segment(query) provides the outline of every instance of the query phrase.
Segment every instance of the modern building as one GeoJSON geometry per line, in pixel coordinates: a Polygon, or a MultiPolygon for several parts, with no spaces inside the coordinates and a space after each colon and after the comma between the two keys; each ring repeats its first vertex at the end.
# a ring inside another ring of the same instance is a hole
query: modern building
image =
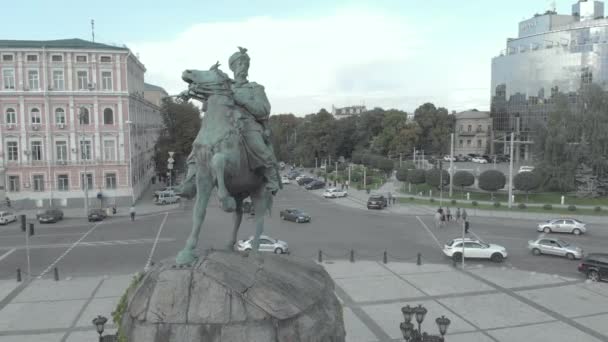
{"type": "Polygon", "coordinates": [[[568,95],[572,103],[576,103],[579,91],[585,84],[596,83],[607,89],[608,83],[608,19],[604,18],[604,2],[593,0],[581,0],[572,6],[572,13],[568,15],[561,15],[552,10],[534,16],[519,23],[519,32],[517,38],[507,38],[506,49],[492,60],[491,101],[491,113],[495,135],[495,144],[491,145],[491,152],[507,152],[509,132],[518,132],[518,141],[515,159],[522,158],[529,159],[535,123],[546,121],[548,114],[554,106],[554,98],[559,92],[568,95]]]}
{"type": "Polygon", "coordinates": [[[468,154],[479,154],[481,155],[489,153],[489,147],[491,142],[492,120],[489,112],[485,111],[470,110],[455,114],[454,156],[464,156],[468,154]]]}
{"type": "Polygon", "coordinates": [[[366,111],[366,107],[363,105],[358,105],[339,108],[338,108],[333,105],[332,106],[332,111],[331,113],[338,119],[344,118],[356,115],[359,115],[366,111]]]}
{"type": "Polygon", "coordinates": [[[6,196],[19,208],[55,206],[83,207],[86,191],[90,206],[126,205],[137,199],[155,175],[152,157],[154,146],[162,125],[159,105],[145,99],[144,75],[146,68],[128,48],[108,45],[77,39],[42,41],[0,40],[0,67],[2,76],[0,83],[0,200],[6,196]]]}

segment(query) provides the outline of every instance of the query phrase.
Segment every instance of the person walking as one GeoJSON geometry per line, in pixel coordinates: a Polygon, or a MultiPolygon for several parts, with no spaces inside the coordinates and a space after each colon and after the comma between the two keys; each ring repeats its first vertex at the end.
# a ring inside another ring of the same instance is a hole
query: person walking
{"type": "Polygon", "coordinates": [[[469,221],[467,221],[465,220],[463,224],[464,224],[465,234],[468,234],[470,226],[469,221]]]}
{"type": "Polygon", "coordinates": [[[467,220],[467,218],[468,216],[465,208],[463,208],[462,213],[462,220],[466,222],[467,220]]]}
{"type": "Polygon", "coordinates": [[[441,215],[442,217],[440,210],[442,209],[438,209],[434,216],[435,228],[439,228],[441,224],[441,215]]]}
{"type": "Polygon", "coordinates": [[[392,195],[391,192],[388,192],[388,202],[389,206],[391,206],[393,201],[392,199],[392,195]]]}
{"type": "Polygon", "coordinates": [[[457,208],[456,215],[456,221],[457,223],[460,222],[461,212],[460,213],[460,208],[457,208]]]}
{"type": "Polygon", "coordinates": [[[134,221],[135,219],[135,214],[136,214],[134,205],[133,204],[130,208],[130,213],[131,221],[134,221]]]}
{"type": "Polygon", "coordinates": [[[451,212],[449,207],[447,207],[446,211],[447,219],[448,224],[451,221],[452,217],[451,212]]]}

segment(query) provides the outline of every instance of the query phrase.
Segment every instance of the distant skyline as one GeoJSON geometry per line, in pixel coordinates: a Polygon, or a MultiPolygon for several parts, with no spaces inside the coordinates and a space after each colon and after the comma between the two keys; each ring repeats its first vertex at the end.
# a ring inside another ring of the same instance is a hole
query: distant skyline
{"type": "MultiPolygon", "coordinates": [[[[185,0],[174,3],[156,0],[108,1],[86,3],[65,0],[47,1],[37,0],[20,3],[12,2],[3,21],[2,39],[57,39],[74,38],[91,39],[90,19],[95,19],[95,41],[128,46],[147,67],[146,82],[162,86],[173,95],[186,88],[180,77],[182,69],[206,69],[219,60],[224,71],[229,72],[228,57],[240,46],[248,48],[251,59],[250,79],[265,86],[275,114],[282,113],[307,114],[326,108],[364,104],[368,107],[398,108],[409,112],[426,102],[458,111],[475,108],[489,110],[491,61],[505,46],[506,38],[517,36],[517,22],[550,9],[552,1],[540,0],[487,1],[478,0],[456,1],[439,0],[417,1],[408,0],[336,1],[310,0],[298,5],[278,0],[255,1],[235,0],[226,3],[204,0],[185,0]]],[[[558,13],[569,14],[571,6],[576,0],[555,1],[558,13]]]]}

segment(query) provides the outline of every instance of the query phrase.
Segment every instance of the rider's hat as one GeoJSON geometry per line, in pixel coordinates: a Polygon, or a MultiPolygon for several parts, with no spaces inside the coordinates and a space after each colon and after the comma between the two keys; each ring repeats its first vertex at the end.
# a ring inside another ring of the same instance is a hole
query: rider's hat
{"type": "Polygon", "coordinates": [[[242,47],[238,47],[240,51],[233,53],[229,59],[229,66],[232,71],[234,71],[234,63],[239,60],[244,58],[249,62],[250,58],[247,53],[247,49],[242,47]]]}

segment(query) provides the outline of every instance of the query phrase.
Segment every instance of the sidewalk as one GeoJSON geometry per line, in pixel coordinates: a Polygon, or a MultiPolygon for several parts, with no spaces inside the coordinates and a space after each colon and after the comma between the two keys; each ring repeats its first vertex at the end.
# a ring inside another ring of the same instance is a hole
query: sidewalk
{"type": "MultiPolygon", "coordinates": [[[[336,283],[336,293],[343,304],[347,341],[352,342],[401,341],[399,324],[403,319],[400,308],[407,304],[414,306],[421,304],[429,310],[422,328],[432,334],[437,334],[434,318],[444,315],[451,320],[446,341],[453,342],[525,341],[530,342],[563,341],[599,342],[608,340],[608,288],[602,284],[503,267],[488,267],[472,264],[464,270],[443,264],[424,264],[420,266],[409,262],[392,262],[385,264],[373,261],[326,260],[322,263],[336,283]]],[[[131,281],[132,275],[107,276],[64,279],[57,282],[49,279],[39,280],[24,286],[12,281],[0,281],[0,342],[73,342],[94,341],[98,338],[91,320],[98,315],[107,316],[106,333],[115,332],[110,316],[119,299],[131,281]]]]}

